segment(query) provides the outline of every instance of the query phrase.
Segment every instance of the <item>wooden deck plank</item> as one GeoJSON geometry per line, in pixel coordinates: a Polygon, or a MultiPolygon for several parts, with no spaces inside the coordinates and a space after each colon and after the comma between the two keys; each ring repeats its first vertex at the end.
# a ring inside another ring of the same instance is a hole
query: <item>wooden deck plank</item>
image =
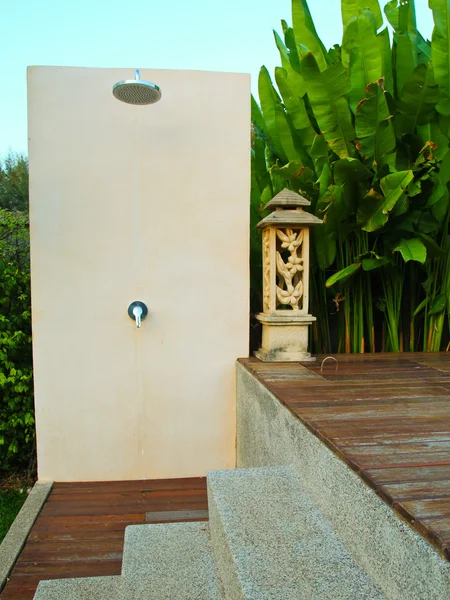
{"type": "Polygon", "coordinates": [[[3,600],[32,600],[39,581],[43,579],[119,575],[121,570],[124,530],[129,525],[191,520],[192,511],[207,511],[206,478],[199,478],[121,482],[56,483],[32,529],[22,552],[0,597],[3,600]],[[151,520],[146,520],[146,513],[150,513],[151,520]],[[180,511],[185,511],[185,519],[180,511]]]}
{"type": "MultiPolygon", "coordinates": [[[[167,501],[167,491],[143,492],[136,491],[128,492],[123,491],[117,493],[81,494],[76,492],[71,495],[65,494],[63,495],[56,493],[49,498],[47,505],[52,507],[59,504],[75,506],[108,506],[112,507],[121,506],[129,504],[144,505],[167,501]]],[[[204,490],[188,490],[184,491],[175,490],[171,492],[170,502],[183,501],[187,498],[190,501],[204,500],[204,490]]]]}
{"type": "Polygon", "coordinates": [[[334,361],[321,364],[325,356],[318,356],[316,362],[300,365],[282,363],[269,365],[254,358],[242,359],[241,363],[323,442],[356,472],[404,519],[437,548],[444,557],[450,559],[450,353],[416,353],[408,354],[336,355],[337,371],[334,361]],[[317,379],[306,378],[304,374],[305,366],[317,379]]]}
{"type": "Polygon", "coordinates": [[[74,514],[81,516],[87,516],[104,515],[106,510],[111,514],[140,514],[143,512],[155,511],[180,510],[184,509],[189,510],[202,510],[207,508],[207,501],[201,502],[197,500],[193,501],[189,499],[185,500],[179,499],[176,501],[170,501],[141,504],[130,504],[119,506],[108,507],[104,505],[98,506],[82,506],[76,505],[72,506],[68,506],[64,503],[57,504],[55,507],[49,506],[44,506],[41,513],[44,516],[70,516],[74,514]]]}
{"type": "Polygon", "coordinates": [[[389,484],[415,482],[419,481],[424,483],[438,481],[450,481],[450,465],[446,467],[432,465],[420,468],[405,467],[399,468],[391,467],[375,469],[375,468],[367,470],[368,475],[376,482],[380,484],[389,484]]]}
{"type": "Polygon", "coordinates": [[[187,478],[175,479],[153,480],[120,481],[106,482],[102,481],[96,482],[78,482],[74,483],[66,482],[55,482],[52,492],[57,494],[64,493],[68,494],[92,491],[96,493],[111,493],[123,491],[129,492],[134,491],[183,490],[190,491],[198,489],[202,490],[206,490],[206,477],[201,477],[197,478],[187,478]]]}
{"type": "Polygon", "coordinates": [[[419,481],[404,483],[387,484],[383,485],[384,492],[396,501],[401,502],[409,500],[440,499],[450,498],[450,480],[445,480],[443,481],[419,481]]]}

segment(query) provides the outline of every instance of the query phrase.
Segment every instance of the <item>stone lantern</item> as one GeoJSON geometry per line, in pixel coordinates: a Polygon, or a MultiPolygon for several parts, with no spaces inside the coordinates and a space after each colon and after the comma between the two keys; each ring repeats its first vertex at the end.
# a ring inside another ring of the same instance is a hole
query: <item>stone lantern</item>
{"type": "Polygon", "coordinates": [[[308,313],[309,285],[309,268],[310,226],[323,223],[320,219],[304,211],[302,207],[311,205],[309,201],[297,193],[284,189],[265,206],[266,210],[271,208],[276,209],[256,226],[262,229],[263,265],[263,312],[258,314],[257,318],[262,324],[262,347],[254,354],[263,361],[301,361],[314,360],[308,352],[308,326],[317,319],[308,313]]]}

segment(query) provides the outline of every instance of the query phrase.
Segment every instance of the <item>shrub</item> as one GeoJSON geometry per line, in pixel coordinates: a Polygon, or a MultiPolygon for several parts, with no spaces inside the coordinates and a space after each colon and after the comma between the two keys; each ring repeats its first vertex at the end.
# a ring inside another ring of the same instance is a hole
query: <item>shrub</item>
{"type": "Polygon", "coordinates": [[[28,216],[20,212],[0,209],[0,469],[30,465],[35,453],[34,413],[32,363],[29,238],[28,216]]]}

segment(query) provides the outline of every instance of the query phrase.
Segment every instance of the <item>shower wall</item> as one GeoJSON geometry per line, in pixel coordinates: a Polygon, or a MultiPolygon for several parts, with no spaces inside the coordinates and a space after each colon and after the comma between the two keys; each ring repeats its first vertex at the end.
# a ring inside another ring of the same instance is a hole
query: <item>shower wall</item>
{"type": "Polygon", "coordinates": [[[134,69],[103,69],[30,67],[28,74],[30,197],[34,366],[39,480],[68,481],[116,480],[202,476],[210,469],[235,467],[235,358],[248,355],[249,287],[250,83],[248,75],[191,71],[141,70],[141,78],[159,84],[163,100],[152,106],[129,106],[114,99],[111,89],[116,81],[134,78],[134,69]],[[135,300],[146,302],[149,313],[139,330],[127,314],[128,305],[135,300]]]}

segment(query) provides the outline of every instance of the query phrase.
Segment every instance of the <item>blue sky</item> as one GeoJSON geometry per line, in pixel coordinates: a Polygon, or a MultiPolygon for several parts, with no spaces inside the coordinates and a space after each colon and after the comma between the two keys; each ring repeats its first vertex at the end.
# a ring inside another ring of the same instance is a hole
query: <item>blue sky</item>
{"type": "MultiPolygon", "coordinates": [[[[290,22],[291,0],[227,0],[220,2],[213,0],[168,1],[141,0],[10,0],[2,5],[2,32],[0,38],[0,68],[2,83],[0,97],[0,156],[9,150],[27,152],[26,69],[27,65],[42,65],[179,69],[212,70],[251,73],[252,87],[256,92],[257,77],[260,66],[265,64],[272,73],[279,61],[272,35],[273,27],[279,31],[282,17],[290,22]]],[[[340,10],[340,0],[309,0],[310,8],[319,33],[327,47],[340,40],[342,33],[340,10]]],[[[432,21],[427,0],[415,0],[419,27],[424,37],[431,37],[432,21]]]]}

